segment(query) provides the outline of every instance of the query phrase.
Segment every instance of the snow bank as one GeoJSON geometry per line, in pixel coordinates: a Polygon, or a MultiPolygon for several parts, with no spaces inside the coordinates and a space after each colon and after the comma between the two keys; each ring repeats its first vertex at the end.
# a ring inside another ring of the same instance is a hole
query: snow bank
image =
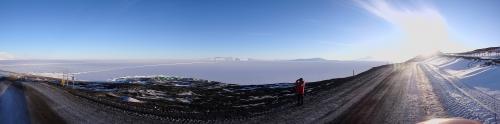
{"type": "Polygon", "coordinates": [[[477,69],[476,70],[478,71],[471,71],[468,75],[461,77],[462,82],[474,87],[475,88],[495,97],[495,98],[500,99],[500,70],[499,66],[495,66],[491,67],[485,67],[477,69]]]}
{"type": "Polygon", "coordinates": [[[438,56],[435,56],[431,57],[431,58],[424,61],[425,63],[436,66],[440,66],[444,64],[450,63],[450,61],[452,61],[456,59],[457,58],[443,57],[438,56]]]}
{"type": "Polygon", "coordinates": [[[434,57],[424,62],[431,65],[432,65],[438,68],[442,71],[447,73],[452,76],[459,81],[474,88],[494,97],[500,100],[500,65],[489,65],[485,64],[490,60],[477,60],[467,59],[456,57],[434,57]]]}

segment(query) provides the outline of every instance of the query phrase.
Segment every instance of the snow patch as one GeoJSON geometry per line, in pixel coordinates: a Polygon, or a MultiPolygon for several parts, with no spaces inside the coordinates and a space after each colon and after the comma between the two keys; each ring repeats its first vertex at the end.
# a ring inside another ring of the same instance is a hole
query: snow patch
{"type": "Polygon", "coordinates": [[[187,91],[189,92],[183,92],[178,94],[178,95],[183,96],[192,96],[194,93],[191,91],[187,91]]]}
{"type": "Polygon", "coordinates": [[[139,103],[143,103],[143,102],[137,99],[127,96],[122,96],[121,99],[123,102],[128,102],[139,103]]]}

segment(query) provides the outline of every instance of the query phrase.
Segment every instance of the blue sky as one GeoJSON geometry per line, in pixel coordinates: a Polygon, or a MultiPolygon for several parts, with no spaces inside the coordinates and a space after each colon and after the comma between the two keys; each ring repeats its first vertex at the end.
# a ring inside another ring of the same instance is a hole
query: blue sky
{"type": "Polygon", "coordinates": [[[200,58],[222,56],[265,59],[287,59],[320,57],[330,59],[350,60],[364,58],[379,60],[397,60],[406,59],[421,50],[430,51],[437,49],[444,51],[455,51],[500,45],[500,16],[498,15],[500,2],[495,0],[469,0],[409,1],[333,0],[45,0],[0,0],[0,58],[9,59],[155,59],[200,58]],[[434,37],[422,30],[439,30],[437,34],[444,37],[434,37]],[[436,47],[421,49],[427,45],[436,47]],[[407,25],[418,24],[412,28],[407,25]],[[416,23],[412,20],[424,20],[416,23]],[[419,39],[428,36],[432,38],[419,39]],[[453,44],[453,48],[447,46],[453,44]]]}

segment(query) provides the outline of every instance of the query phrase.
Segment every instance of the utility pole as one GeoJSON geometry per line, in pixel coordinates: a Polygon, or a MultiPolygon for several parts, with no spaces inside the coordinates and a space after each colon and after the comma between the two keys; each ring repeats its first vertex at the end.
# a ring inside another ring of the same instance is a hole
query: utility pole
{"type": "Polygon", "coordinates": [[[72,88],[74,88],[75,80],[75,75],[73,74],[71,75],[72,79],[71,78],[72,82],[72,88]]]}
{"type": "Polygon", "coordinates": [[[64,87],[66,82],[65,77],[65,73],[62,73],[62,77],[60,85],[64,87]]]}

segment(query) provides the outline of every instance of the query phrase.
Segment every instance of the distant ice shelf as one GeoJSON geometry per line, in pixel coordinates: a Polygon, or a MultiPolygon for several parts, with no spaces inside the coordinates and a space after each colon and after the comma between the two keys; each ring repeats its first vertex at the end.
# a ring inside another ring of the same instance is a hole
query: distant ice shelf
{"type": "Polygon", "coordinates": [[[120,77],[135,76],[165,75],[201,79],[226,83],[241,84],[249,85],[252,84],[267,84],[274,83],[293,82],[299,78],[303,78],[307,81],[317,81],[335,78],[351,76],[353,73],[357,74],[379,65],[388,64],[385,62],[363,61],[336,61],[332,60],[314,61],[220,61],[213,61],[209,60],[197,61],[94,61],[88,60],[84,61],[54,60],[12,60],[10,61],[0,61],[0,70],[34,74],[35,75],[60,78],[65,74],[73,74],[76,80],[93,81],[109,81],[120,77]]]}

